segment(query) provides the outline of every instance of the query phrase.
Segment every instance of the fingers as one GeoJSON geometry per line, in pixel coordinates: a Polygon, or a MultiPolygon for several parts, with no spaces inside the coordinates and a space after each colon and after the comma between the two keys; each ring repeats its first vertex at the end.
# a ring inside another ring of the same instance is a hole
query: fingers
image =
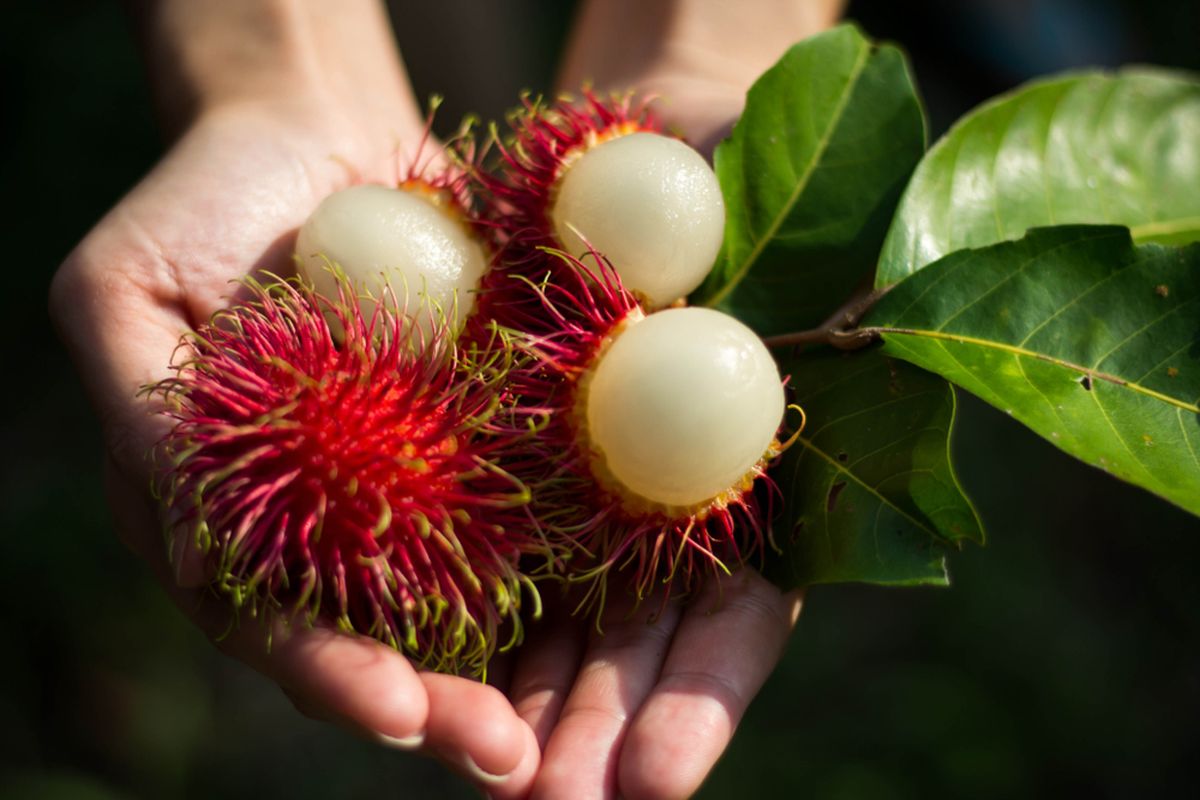
{"type": "Polygon", "coordinates": [[[654,686],[680,616],[680,606],[673,601],[662,608],[661,599],[649,598],[631,617],[628,602],[623,607],[618,600],[603,616],[604,635],[592,635],[573,685],[543,753],[542,769],[534,786],[533,796],[540,798],[610,798],[616,795],[617,757],[629,721],[654,686]],[[661,612],[655,619],[647,618],[661,607],[661,612]]]}
{"type": "Polygon", "coordinates": [[[622,795],[631,798],[684,798],[694,794],[727,745],[746,708],[776,664],[802,605],[799,593],[784,594],[751,569],[743,569],[729,577],[710,582],[682,619],[657,683],[630,726],[621,751],[618,780],[622,795]]]}
{"type": "Polygon", "coordinates": [[[422,672],[420,676],[429,700],[426,748],[496,798],[522,797],[527,794],[540,762],[540,749],[531,729],[517,714],[505,696],[494,687],[456,676],[422,672]]]}
{"type": "Polygon", "coordinates": [[[415,671],[400,654],[371,640],[320,629],[297,631],[283,644],[264,654],[259,640],[222,642],[224,651],[249,663],[280,684],[300,711],[311,717],[333,722],[391,748],[422,753],[437,757],[495,799],[526,797],[540,764],[540,749],[531,729],[518,716],[505,697],[496,688],[457,676],[415,671]]]}
{"type": "MultiPolygon", "coordinates": [[[[424,752],[441,759],[496,798],[525,797],[541,761],[536,736],[497,689],[457,676],[417,672],[405,657],[369,638],[350,636],[326,629],[291,629],[277,621],[270,625],[246,615],[233,624],[230,607],[205,592],[181,588],[161,572],[169,568],[162,556],[150,558],[172,599],[226,654],[243,661],[278,684],[301,712],[313,718],[329,721],[392,748],[424,752]]],[[[110,495],[119,528],[154,525],[154,510],[142,491],[115,470],[109,470],[110,495]]]]}
{"type": "Polygon", "coordinates": [[[224,651],[250,664],[278,683],[300,711],[313,718],[330,721],[388,747],[411,752],[422,752],[441,760],[494,798],[522,798],[528,793],[540,763],[540,751],[533,733],[496,688],[461,677],[416,671],[402,655],[372,640],[322,629],[296,631],[264,653],[260,631],[251,626],[244,637],[240,631],[219,644],[224,651]]]}
{"type": "Polygon", "coordinates": [[[320,709],[328,719],[345,721],[391,745],[414,750],[425,740],[430,711],[427,693],[418,674],[402,655],[369,639],[349,636],[325,629],[297,630],[265,651],[261,626],[252,625],[233,634],[220,646],[222,650],[254,666],[307,705],[309,710],[320,709]]]}
{"type": "Polygon", "coordinates": [[[224,651],[249,663],[280,684],[299,710],[309,716],[338,724],[386,746],[436,757],[497,800],[527,797],[540,764],[540,749],[531,729],[520,719],[507,699],[496,688],[459,676],[415,671],[402,655],[372,640],[319,629],[294,632],[286,643],[263,655],[261,641],[221,643],[224,651]]]}
{"type": "MultiPolygon", "coordinates": [[[[341,635],[326,629],[290,630],[278,623],[270,624],[244,614],[237,620],[229,606],[203,591],[183,589],[162,573],[169,568],[162,556],[146,558],[157,571],[173,601],[226,653],[241,660],[281,685],[293,698],[299,698],[306,714],[345,721],[370,733],[403,741],[424,734],[428,713],[426,691],[418,674],[402,655],[369,639],[341,635]]],[[[111,469],[108,475],[109,492],[118,529],[143,528],[155,525],[154,510],[141,488],[111,469]]]]}
{"type": "Polygon", "coordinates": [[[545,620],[529,624],[511,681],[510,694],[514,708],[535,734],[539,747],[544,747],[560,715],[564,703],[578,670],[586,635],[586,624],[582,624],[580,619],[571,617],[560,604],[547,610],[545,620]]]}

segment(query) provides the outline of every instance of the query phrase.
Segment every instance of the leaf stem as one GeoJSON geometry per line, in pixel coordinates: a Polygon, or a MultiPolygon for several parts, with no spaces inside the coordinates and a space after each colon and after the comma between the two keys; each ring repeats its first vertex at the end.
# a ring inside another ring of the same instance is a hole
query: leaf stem
{"type": "Polygon", "coordinates": [[[867,346],[879,338],[878,331],[869,328],[861,329],[856,327],[861,319],[891,287],[873,289],[867,284],[858,289],[850,298],[819,326],[811,329],[763,338],[763,342],[770,348],[816,344],[822,344],[842,350],[856,350],[867,346]]]}

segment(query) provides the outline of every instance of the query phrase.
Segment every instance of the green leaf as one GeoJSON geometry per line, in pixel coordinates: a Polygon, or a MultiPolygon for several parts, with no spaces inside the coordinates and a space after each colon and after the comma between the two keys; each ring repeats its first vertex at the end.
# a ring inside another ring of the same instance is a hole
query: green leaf
{"type": "Polygon", "coordinates": [[[1015,417],[1066,452],[1159,495],[1195,514],[1200,510],[1200,243],[1181,248],[1134,244],[1126,228],[1071,226],[1031,230],[1022,240],[952,254],[897,285],[875,306],[866,323],[881,332],[886,352],[932,370],[1015,417]]]}
{"type": "Polygon", "coordinates": [[[749,91],[745,110],[730,137],[715,150],[715,166],[727,208],[726,238],[719,261],[691,301],[724,309],[765,335],[816,326],[838,307],[873,267],[889,221],[905,183],[925,147],[924,118],[904,56],[894,47],[872,45],[854,26],[844,25],[794,45],[749,91]]]}
{"type": "Polygon", "coordinates": [[[800,355],[782,363],[795,393],[794,401],[805,410],[807,423],[772,475],[783,494],[783,512],[774,531],[784,556],[772,566],[772,577],[785,586],[852,581],[900,585],[947,584],[944,557],[948,547],[966,539],[982,542],[983,534],[975,513],[956,481],[949,460],[949,440],[956,405],[952,388],[941,378],[884,355],[879,348],[848,354],[825,350],[800,355]]]}
{"type": "Polygon", "coordinates": [[[1019,238],[1031,227],[1067,224],[1116,224],[1131,227],[1135,240],[1182,243],[1200,238],[1200,81],[1192,74],[1134,67],[1113,75],[1084,73],[1035,82],[981,106],[960,120],[925,156],[906,190],[884,246],[875,286],[888,286],[953,251],[1019,238]]]}

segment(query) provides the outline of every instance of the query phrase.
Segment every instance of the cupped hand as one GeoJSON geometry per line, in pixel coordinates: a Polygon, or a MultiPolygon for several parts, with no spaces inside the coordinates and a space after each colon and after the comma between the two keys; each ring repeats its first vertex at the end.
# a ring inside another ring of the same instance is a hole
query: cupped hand
{"type": "Polygon", "coordinates": [[[169,554],[158,510],[147,492],[153,478],[148,455],[169,425],[138,391],[165,377],[180,336],[229,303],[244,276],[258,270],[288,273],[295,229],[325,195],[356,181],[395,181],[398,140],[416,141],[422,132],[417,114],[397,118],[373,137],[349,133],[341,119],[316,120],[300,102],[276,106],[238,105],[198,118],[156,168],[104,218],[67,259],[53,283],[52,312],[101,417],[108,453],[107,487],[118,530],[125,542],[153,568],[174,600],[223,650],[275,680],[304,714],[337,723],[393,747],[435,755],[496,797],[614,797],[682,797],[694,791],[722,752],[746,706],[770,671],[799,610],[798,598],[782,595],[750,570],[742,570],[686,605],[672,601],[653,623],[646,615],[661,604],[650,600],[634,615],[617,600],[606,613],[600,637],[588,617],[571,617],[567,600],[547,595],[548,619],[531,625],[527,643],[498,664],[496,687],[459,677],[418,671],[401,655],[375,642],[326,630],[288,630],[277,621],[270,650],[262,624],[246,619],[230,630],[230,609],[203,589],[204,577],[180,541],[169,554]]]}
{"type": "MultiPolygon", "coordinates": [[[[523,647],[497,661],[494,685],[416,670],[402,655],[368,639],[318,629],[293,631],[280,623],[245,620],[231,629],[229,608],[212,597],[183,541],[164,547],[159,512],[149,494],[152,477],[148,454],[170,425],[138,391],[166,377],[179,337],[231,302],[241,278],[260,270],[287,274],[296,229],[324,196],[355,182],[394,182],[406,149],[421,138],[421,115],[391,77],[366,102],[354,102],[350,92],[282,92],[210,106],[196,116],[160,164],[91,231],[63,264],[52,286],[51,311],[99,414],[108,450],[107,489],[117,528],[125,542],[152,567],[174,600],[223,650],[275,680],[303,713],[337,723],[387,745],[437,756],[495,797],[598,798],[685,797],[696,790],[723,751],[744,711],[778,659],[801,606],[798,594],[782,594],[749,568],[710,583],[697,597],[662,605],[652,599],[635,612],[612,600],[598,636],[590,618],[569,615],[570,603],[546,588],[547,618],[531,624],[523,647]]],[[[705,51],[681,41],[653,43],[662,30],[648,29],[644,60],[626,59],[614,78],[599,55],[633,43],[619,25],[596,25],[573,42],[563,79],[569,87],[593,77],[601,89],[632,85],[671,96],[665,115],[702,147],[710,147],[735,114],[749,80],[688,63],[688,55],[705,51]]]]}
{"type": "MultiPolygon", "coordinates": [[[[776,664],[801,610],[802,593],[780,591],[747,566],[729,576],[710,580],[696,597],[671,602],[652,623],[645,616],[660,605],[652,600],[632,617],[619,601],[604,614],[604,636],[579,631],[579,621],[552,614],[517,654],[509,691],[516,709],[533,728],[543,746],[542,765],[534,785],[534,796],[552,798],[683,798],[695,793],[728,744],[742,715],[776,664]]],[[[601,90],[633,88],[659,98],[657,110],[667,124],[708,156],[740,113],[750,84],[795,42],[836,22],[843,0],[815,0],[807,3],[767,0],[752,7],[705,2],[647,3],[637,0],[587,0],[576,22],[558,82],[568,92],[586,81],[601,90]]]]}
{"type": "Polygon", "coordinates": [[[288,273],[295,229],[325,195],[356,181],[395,181],[398,142],[420,139],[420,117],[397,118],[374,138],[350,133],[339,118],[316,122],[304,106],[291,104],[234,106],[197,119],[152,173],[112,210],[70,255],[53,282],[52,312],[101,417],[108,452],[107,487],[118,530],[129,547],[150,564],[176,603],[225,651],[275,680],[303,713],[342,725],[390,746],[434,755],[497,797],[613,797],[619,786],[626,797],[684,797],[698,786],[727,743],[744,709],[772,667],[798,611],[798,599],[787,597],[745,569],[685,606],[672,601],[652,624],[645,617],[660,604],[649,600],[636,615],[618,601],[606,613],[600,637],[587,617],[573,617],[547,588],[548,619],[531,625],[527,643],[497,666],[497,686],[416,670],[404,657],[378,643],[325,630],[289,630],[277,622],[270,650],[261,624],[246,619],[230,630],[230,609],[203,589],[204,577],[181,541],[168,553],[158,510],[148,492],[153,477],[148,455],[170,425],[138,391],[166,377],[179,336],[230,303],[243,277],[258,270],[288,273]]]}
{"type": "Polygon", "coordinates": [[[288,631],[278,623],[270,650],[263,624],[244,619],[230,632],[230,610],[202,588],[204,577],[182,541],[169,556],[158,511],[150,496],[151,466],[147,456],[170,425],[138,391],[164,378],[181,335],[230,303],[242,278],[260,269],[288,275],[295,231],[324,196],[357,181],[395,182],[398,158],[421,137],[423,121],[416,109],[399,97],[394,107],[408,110],[365,123],[327,98],[292,97],[266,103],[238,103],[207,112],[194,121],[158,166],[93,229],[64,262],[52,286],[51,311],[101,419],[108,452],[108,494],[119,534],[155,571],[175,602],[227,653],[246,662],[278,683],[304,714],[334,721],[391,746],[433,754],[500,797],[525,795],[540,761],[533,732],[496,688],[462,678],[417,671],[403,656],[372,641],[321,629],[288,631]]]}
{"type": "Polygon", "coordinates": [[[731,575],[708,581],[698,596],[662,604],[661,598],[649,598],[632,614],[629,598],[613,591],[597,630],[591,619],[570,616],[571,604],[545,587],[547,618],[531,626],[524,644],[502,668],[500,680],[517,714],[532,728],[542,749],[542,765],[533,785],[532,797],[555,799],[644,798],[686,798],[697,790],[726,747],[741,717],[778,660],[799,613],[801,601],[797,593],[784,594],[751,569],[745,567],[731,575]]]}

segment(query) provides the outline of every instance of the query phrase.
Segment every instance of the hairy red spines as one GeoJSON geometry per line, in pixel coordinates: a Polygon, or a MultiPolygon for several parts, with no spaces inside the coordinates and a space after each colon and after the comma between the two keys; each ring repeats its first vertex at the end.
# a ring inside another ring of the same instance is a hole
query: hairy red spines
{"type": "Polygon", "coordinates": [[[549,322],[540,319],[540,305],[522,282],[541,284],[560,279],[560,261],[543,253],[544,248],[560,248],[548,216],[556,182],[571,159],[602,140],[637,131],[661,132],[661,125],[648,107],[648,100],[629,93],[602,96],[585,88],[579,101],[566,95],[550,105],[528,98],[509,118],[510,134],[503,138],[494,130],[490,144],[494,170],[481,169],[476,159],[460,157],[460,163],[477,165],[468,170],[480,208],[478,224],[488,236],[497,256],[482,283],[479,305],[481,315],[518,329],[544,333],[552,329],[549,322]]]}
{"type": "Polygon", "coordinates": [[[344,288],[336,300],[287,283],[253,288],[253,302],[225,312],[191,339],[191,357],[161,389],[172,401],[177,425],[163,445],[171,463],[163,483],[174,530],[194,536],[208,554],[216,588],[241,608],[336,621],[340,627],[379,638],[434,669],[481,671],[501,640],[519,642],[522,589],[536,605],[537,595],[522,570],[537,577],[561,577],[585,587],[582,605],[597,609],[612,581],[630,584],[641,599],[664,587],[665,598],[691,589],[702,576],[740,563],[762,549],[768,512],[750,485],[763,476],[761,466],[713,502],[685,510],[641,507],[615,486],[601,481],[579,412],[588,374],[613,338],[645,313],[602,255],[593,251],[581,260],[559,251],[547,217],[555,181],[572,157],[607,137],[659,128],[644,106],[628,95],[601,99],[587,92],[581,106],[560,102],[548,109],[527,101],[507,142],[494,141],[501,174],[484,173],[469,135],[455,143],[449,168],[436,170],[418,157],[396,178],[403,187],[428,193],[487,236],[496,251],[476,307],[456,345],[446,324],[411,325],[389,295],[368,320],[344,288]]]}
{"type": "Polygon", "coordinates": [[[750,487],[731,492],[701,511],[676,515],[633,507],[599,483],[578,409],[586,374],[621,327],[644,317],[643,309],[602,255],[592,250],[580,260],[562,251],[549,216],[557,182],[576,157],[605,140],[640,131],[663,132],[647,103],[631,93],[603,96],[585,90],[580,100],[566,97],[547,105],[527,98],[510,119],[508,136],[491,133],[491,172],[466,158],[479,210],[478,227],[489,235],[496,256],[483,280],[475,316],[465,334],[475,339],[481,326],[493,321],[524,334],[518,340],[530,363],[509,382],[518,409],[538,425],[538,434],[506,452],[503,464],[531,488],[530,519],[570,560],[554,562],[554,570],[585,587],[583,606],[599,609],[610,582],[629,582],[640,599],[665,584],[666,595],[690,590],[701,576],[739,564],[763,549],[768,511],[750,487]]]}
{"type": "Polygon", "coordinates": [[[593,468],[598,456],[590,451],[579,411],[586,375],[624,326],[637,324],[645,316],[637,302],[621,285],[617,275],[598,254],[591,254],[598,266],[595,270],[566,254],[557,251],[547,255],[561,261],[554,280],[539,284],[521,282],[541,308],[548,332],[529,335],[518,340],[535,365],[514,375],[509,384],[520,408],[544,417],[537,436],[507,450],[504,466],[531,488],[529,512],[547,538],[572,555],[565,565],[566,580],[585,585],[581,607],[601,609],[610,582],[628,582],[640,600],[662,587],[665,597],[690,591],[703,576],[741,564],[763,550],[773,489],[762,465],[756,466],[746,486],[701,509],[677,513],[634,507],[625,498],[606,489],[596,478],[593,468]],[[766,502],[754,492],[751,483],[765,483],[766,502]]]}
{"type": "Polygon", "coordinates": [[[497,466],[498,452],[529,435],[512,418],[502,386],[511,364],[511,350],[500,334],[470,356],[455,347],[443,324],[426,339],[388,296],[367,319],[345,290],[337,300],[325,300],[294,284],[279,282],[266,287],[252,284],[253,301],[221,313],[186,341],[190,358],[176,367],[176,376],[161,385],[177,423],[161,447],[169,462],[162,485],[175,533],[193,536],[206,553],[216,589],[240,607],[301,616],[308,623],[321,617],[404,650],[423,665],[444,670],[482,670],[502,634],[510,643],[519,640],[521,595],[533,589],[516,567],[522,553],[545,553],[544,543],[527,523],[528,489],[497,466]],[[341,342],[336,341],[326,317],[332,318],[341,342]]]}

